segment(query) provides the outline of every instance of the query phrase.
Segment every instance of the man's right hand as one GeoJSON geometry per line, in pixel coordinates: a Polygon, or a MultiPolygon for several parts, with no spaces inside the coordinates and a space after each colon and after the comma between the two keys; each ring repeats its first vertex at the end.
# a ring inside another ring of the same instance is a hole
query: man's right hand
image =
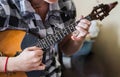
{"type": "Polygon", "coordinates": [[[42,62],[43,54],[43,50],[41,48],[34,46],[33,47],[29,47],[23,50],[23,52],[19,55],[15,57],[10,57],[8,63],[7,67],[7,71],[26,71],[24,72],[35,70],[44,70],[45,68],[45,66],[42,62]]]}

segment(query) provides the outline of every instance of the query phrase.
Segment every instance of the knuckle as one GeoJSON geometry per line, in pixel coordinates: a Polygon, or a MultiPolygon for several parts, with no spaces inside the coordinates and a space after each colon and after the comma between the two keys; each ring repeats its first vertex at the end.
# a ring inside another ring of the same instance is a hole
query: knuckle
{"type": "Polygon", "coordinates": [[[37,63],[35,65],[36,67],[40,66],[41,62],[37,63]]]}
{"type": "Polygon", "coordinates": [[[35,68],[37,68],[39,65],[37,63],[32,66],[35,68]]]}
{"type": "Polygon", "coordinates": [[[32,47],[33,49],[38,47],[35,46],[32,47]]]}
{"type": "Polygon", "coordinates": [[[29,48],[30,47],[26,48],[23,50],[28,50],[29,48]]]}
{"type": "Polygon", "coordinates": [[[33,50],[31,53],[31,56],[36,56],[36,54],[33,50]]]}
{"type": "Polygon", "coordinates": [[[38,62],[38,59],[35,58],[35,60],[34,58],[32,62],[34,63],[38,62]]]}
{"type": "Polygon", "coordinates": [[[43,53],[45,52],[41,51],[41,55],[43,55],[43,53]]]}
{"type": "Polygon", "coordinates": [[[41,58],[42,59],[43,59],[43,55],[39,57],[41,58]]]}
{"type": "Polygon", "coordinates": [[[35,46],[33,46],[33,48],[38,48],[35,46]]]}
{"type": "Polygon", "coordinates": [[[40,67],[36,69],[38,70],[44,70],[45,68],[45,66],[38,66],[40,67]]]}
{"type": "Polygon", "coordinates": [[[36,54],[37,53],[39,55],[43,55],[43,51],[41,50],[37,50],[36,54]]]}

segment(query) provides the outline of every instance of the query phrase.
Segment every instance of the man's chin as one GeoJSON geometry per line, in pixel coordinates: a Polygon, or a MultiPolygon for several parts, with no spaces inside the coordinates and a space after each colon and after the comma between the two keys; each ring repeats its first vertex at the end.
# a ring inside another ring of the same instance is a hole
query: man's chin
{"type": "Polygon", "coordinates": [[[52,4],[57,2],[59,0],[43,0],[46,2],[52,4]]]}

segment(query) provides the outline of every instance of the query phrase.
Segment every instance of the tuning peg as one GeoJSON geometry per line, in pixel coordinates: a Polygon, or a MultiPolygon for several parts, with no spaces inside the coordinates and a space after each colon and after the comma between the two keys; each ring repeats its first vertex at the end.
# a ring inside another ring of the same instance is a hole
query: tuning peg
{"type": "Polygon", "coordinates": [[[117,1],[109,4],[108,3],[109,8],[109,12],[110,11],[119,3],[117,1]]]}

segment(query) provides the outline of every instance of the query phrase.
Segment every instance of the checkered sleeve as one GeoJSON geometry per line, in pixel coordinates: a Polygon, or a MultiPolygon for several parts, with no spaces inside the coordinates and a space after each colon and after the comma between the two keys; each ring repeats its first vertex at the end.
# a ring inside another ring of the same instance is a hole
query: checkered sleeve
{"type": "Polygon", "coordinates": [[[2,1],[0,1],[0,31],[4,30],[7,25],[7,21],[8,17],[5,12],[5,8],[4,10],[2,1]]]}

